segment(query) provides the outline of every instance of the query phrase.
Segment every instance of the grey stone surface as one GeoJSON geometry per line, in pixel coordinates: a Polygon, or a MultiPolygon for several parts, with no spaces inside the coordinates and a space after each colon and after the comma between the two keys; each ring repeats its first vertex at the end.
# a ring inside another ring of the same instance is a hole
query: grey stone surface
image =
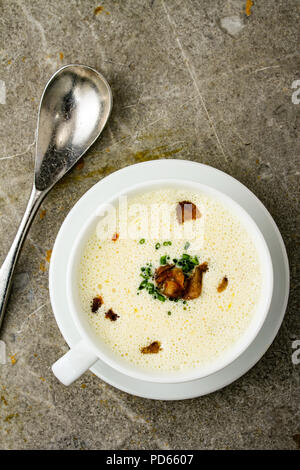
{"type": "Polygon", "coordinates": [[[300,338],[297,303],[299,284],[296,277],[299,200],[299,144],[300,104],[292,104],[292,83],[300,77],[299,40],[299,0],[255,1],[249,17],[245,13],[246,0],[189,0],[115,1],[53,0],[21,1],[1,0],[0,6],[0,86],[6,89],[6,102],[0,105],[0,215],[1,219],[0,254],[2,261],[7,252],[30,193],[33,167],[36,118],[40,95],[47,80],[60,65],[77,62],[93,66],[103,73],[111,85],[114,97],[114,108],[108,125],[102,136],[83,159],[84,165],[77,166],[56,186],[45,200],[26,241],[15,273],[14,284],[1,337],[7,348],[7,364],[0,367],[0,449],[17,449],[185,449],[295,449],[299,427],[299,366],[292,363],[292,341],[300,338]],[[49,302],[47,250],[51,250],[57,233],[70,208],[97,181],[117,169],[141,161],[168,157],[203,162],[225,171],[238,179],[253,191],[267,207],[281,230],[289,255],[292,277],[290,300],[287,314],[276,340],[258,364],[241,379],[222,390],[202,398],[179,402],[164,402],[141,399],[116,390],[89,373],[68,388],[58,383],[49,367],[67,348],[55,322],[49,302]],[[238,28],[232,29],[232,17],[239,17],[238,28]],[[96,16],[94,11],[97,6],[103,6],[96,16]]]}

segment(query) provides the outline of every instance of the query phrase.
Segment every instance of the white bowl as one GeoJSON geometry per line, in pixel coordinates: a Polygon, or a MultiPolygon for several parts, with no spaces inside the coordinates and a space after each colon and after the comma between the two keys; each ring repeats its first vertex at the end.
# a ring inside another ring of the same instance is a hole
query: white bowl
{"type": "MultiPolygon", "coordinates": [[[[103,203],[91,217],[86,220],[85,214],[81,213],[82,221],[82,228],[73,247],[67,270],[67,293],[70,312],[82,339],[77,345],[55,363],[52,367],[54,373],[60,381],[66,385],[71,383],[96,362],[99,358],[117,371],[134,378],[151,382],[168,383],[176,383],[194,380],[210,375],[224,368],[240,356],[255,339],[263,324],[269,309],[273,290],[273,271],[271,257],[266,243],[263,236],[254,221],[242,207],[226,195],[208,186],[191,181],[187,181],[179,178],[175,179],[162,179],[155,178],[141,184],[132,186],[129,184],[125,191],[117,193],[110,199],[103,203]],[[262,285],[260,298],[249,326],[245,332],[230,350],[206,366],[172,373],[147,371],[133,366],[115,354],[99,337],[91,327],[86,317],[82,312],[77,286],[78,266],[85,243],[95,229],[99,219],[99,215],[106,204],[114,204],[122,194],[130,195],[140,192],[144,192],[161,187],[193,189],[197,192],[202,192],[218,199],[238,216],[252,238],[258,252],[262,273],[262,285]]],[[[132,165],[133,170],[138,165],[132,165]]]]}

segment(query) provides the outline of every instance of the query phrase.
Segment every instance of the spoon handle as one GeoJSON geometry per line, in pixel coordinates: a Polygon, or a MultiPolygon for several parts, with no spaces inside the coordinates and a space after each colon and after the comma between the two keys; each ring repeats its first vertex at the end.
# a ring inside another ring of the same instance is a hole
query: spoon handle
{"type": "Polygon", "coordinates": [[[41,203],[44,196],[44,192],[37,190],[34,185],[25,211],[14,240],[8,253],[0,269],[0,329],[2,324],[10,290],[12,277],[13,273],[18,257],[22,244],[37,210],[41,203]]]}

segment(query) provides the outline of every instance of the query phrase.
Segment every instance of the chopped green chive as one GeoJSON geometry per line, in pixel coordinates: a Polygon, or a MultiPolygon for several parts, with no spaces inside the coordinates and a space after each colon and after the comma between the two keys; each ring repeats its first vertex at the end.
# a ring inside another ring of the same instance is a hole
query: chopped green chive
{"type": "Polygon", "coordinates": [[[168,311],[168,315],[170,316],[171,315],[171,311],[168,311]]]}
{"type": "Polygon", "coordinates": [[[144,244],[145,243],[145,239],[143,238],[139,240],[140,245],[141,244],[144,244]]]}
{"type": "Polygon", "coordinates": [[[147,281],[145,280],[141,282],[138,288],[140,290],[144,289],[147,285],[147,281]]]}
{"type": "Polygon", "coordinates": [[[155,248],[157,250],[160,248],[161,244],[160,243],[156,243],[155,248]]]}
{"type": "Polygon", "coordinates": [[[190,248],[190,243],[188,242],[186,242],[184,246],[184,250],[188,250],[189,246],[190,248]]]}
{"type": "Polygon", "coordinates": [[[166,300],[166,297],[165,297],[159,293],[157,291],[157,299],[163,302],[166,300]]]}
{"type": "Polygon", "coordinates": [[[167,255],[165,255],[161,257],[160,260],[160,264],[163,265],[167,264],[167,255]]]}
{"type": "Polygon", "coordinates": [[[167,241],[163,242],[163,245],[166,246],[171,246],[172,244],[172,242],[170,241],[167,241]]]}
{"type": "Polygon", "coordinates": [[[193,257],[186,253],[184,253],[181,258],[182,259],[176,260],[178,259],[173,259],[173,261],[176,265],[181,267],[182,271],[186,274],[187,274],[193,270],[195,266],[199,264],[199,260],[198,260],[197,256],[195,256],[193,257]]]}

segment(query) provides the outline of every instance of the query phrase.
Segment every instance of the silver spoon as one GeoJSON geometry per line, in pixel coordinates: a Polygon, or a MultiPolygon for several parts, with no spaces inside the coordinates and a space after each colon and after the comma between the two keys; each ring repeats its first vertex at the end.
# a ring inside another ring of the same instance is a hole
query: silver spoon
{"type": "Polygon", "coordinates": [[[94,142],[102,131],[109,117],[112,106],[112,95],[109,85],[102,75],[92,68],[81,65],[67,65],[58,70],[51,78],[45,87],[40,103],[37,128],[37,136],[35,166],[35,177],[32,190],[28,204],[14,240],[6,258],[0,269],[0,328],[3,320],[9,294],[13,272],[23,242],[33,219],[43,199],[56,182],[60,180],[65,174],[80,158],[94,142]]]}

